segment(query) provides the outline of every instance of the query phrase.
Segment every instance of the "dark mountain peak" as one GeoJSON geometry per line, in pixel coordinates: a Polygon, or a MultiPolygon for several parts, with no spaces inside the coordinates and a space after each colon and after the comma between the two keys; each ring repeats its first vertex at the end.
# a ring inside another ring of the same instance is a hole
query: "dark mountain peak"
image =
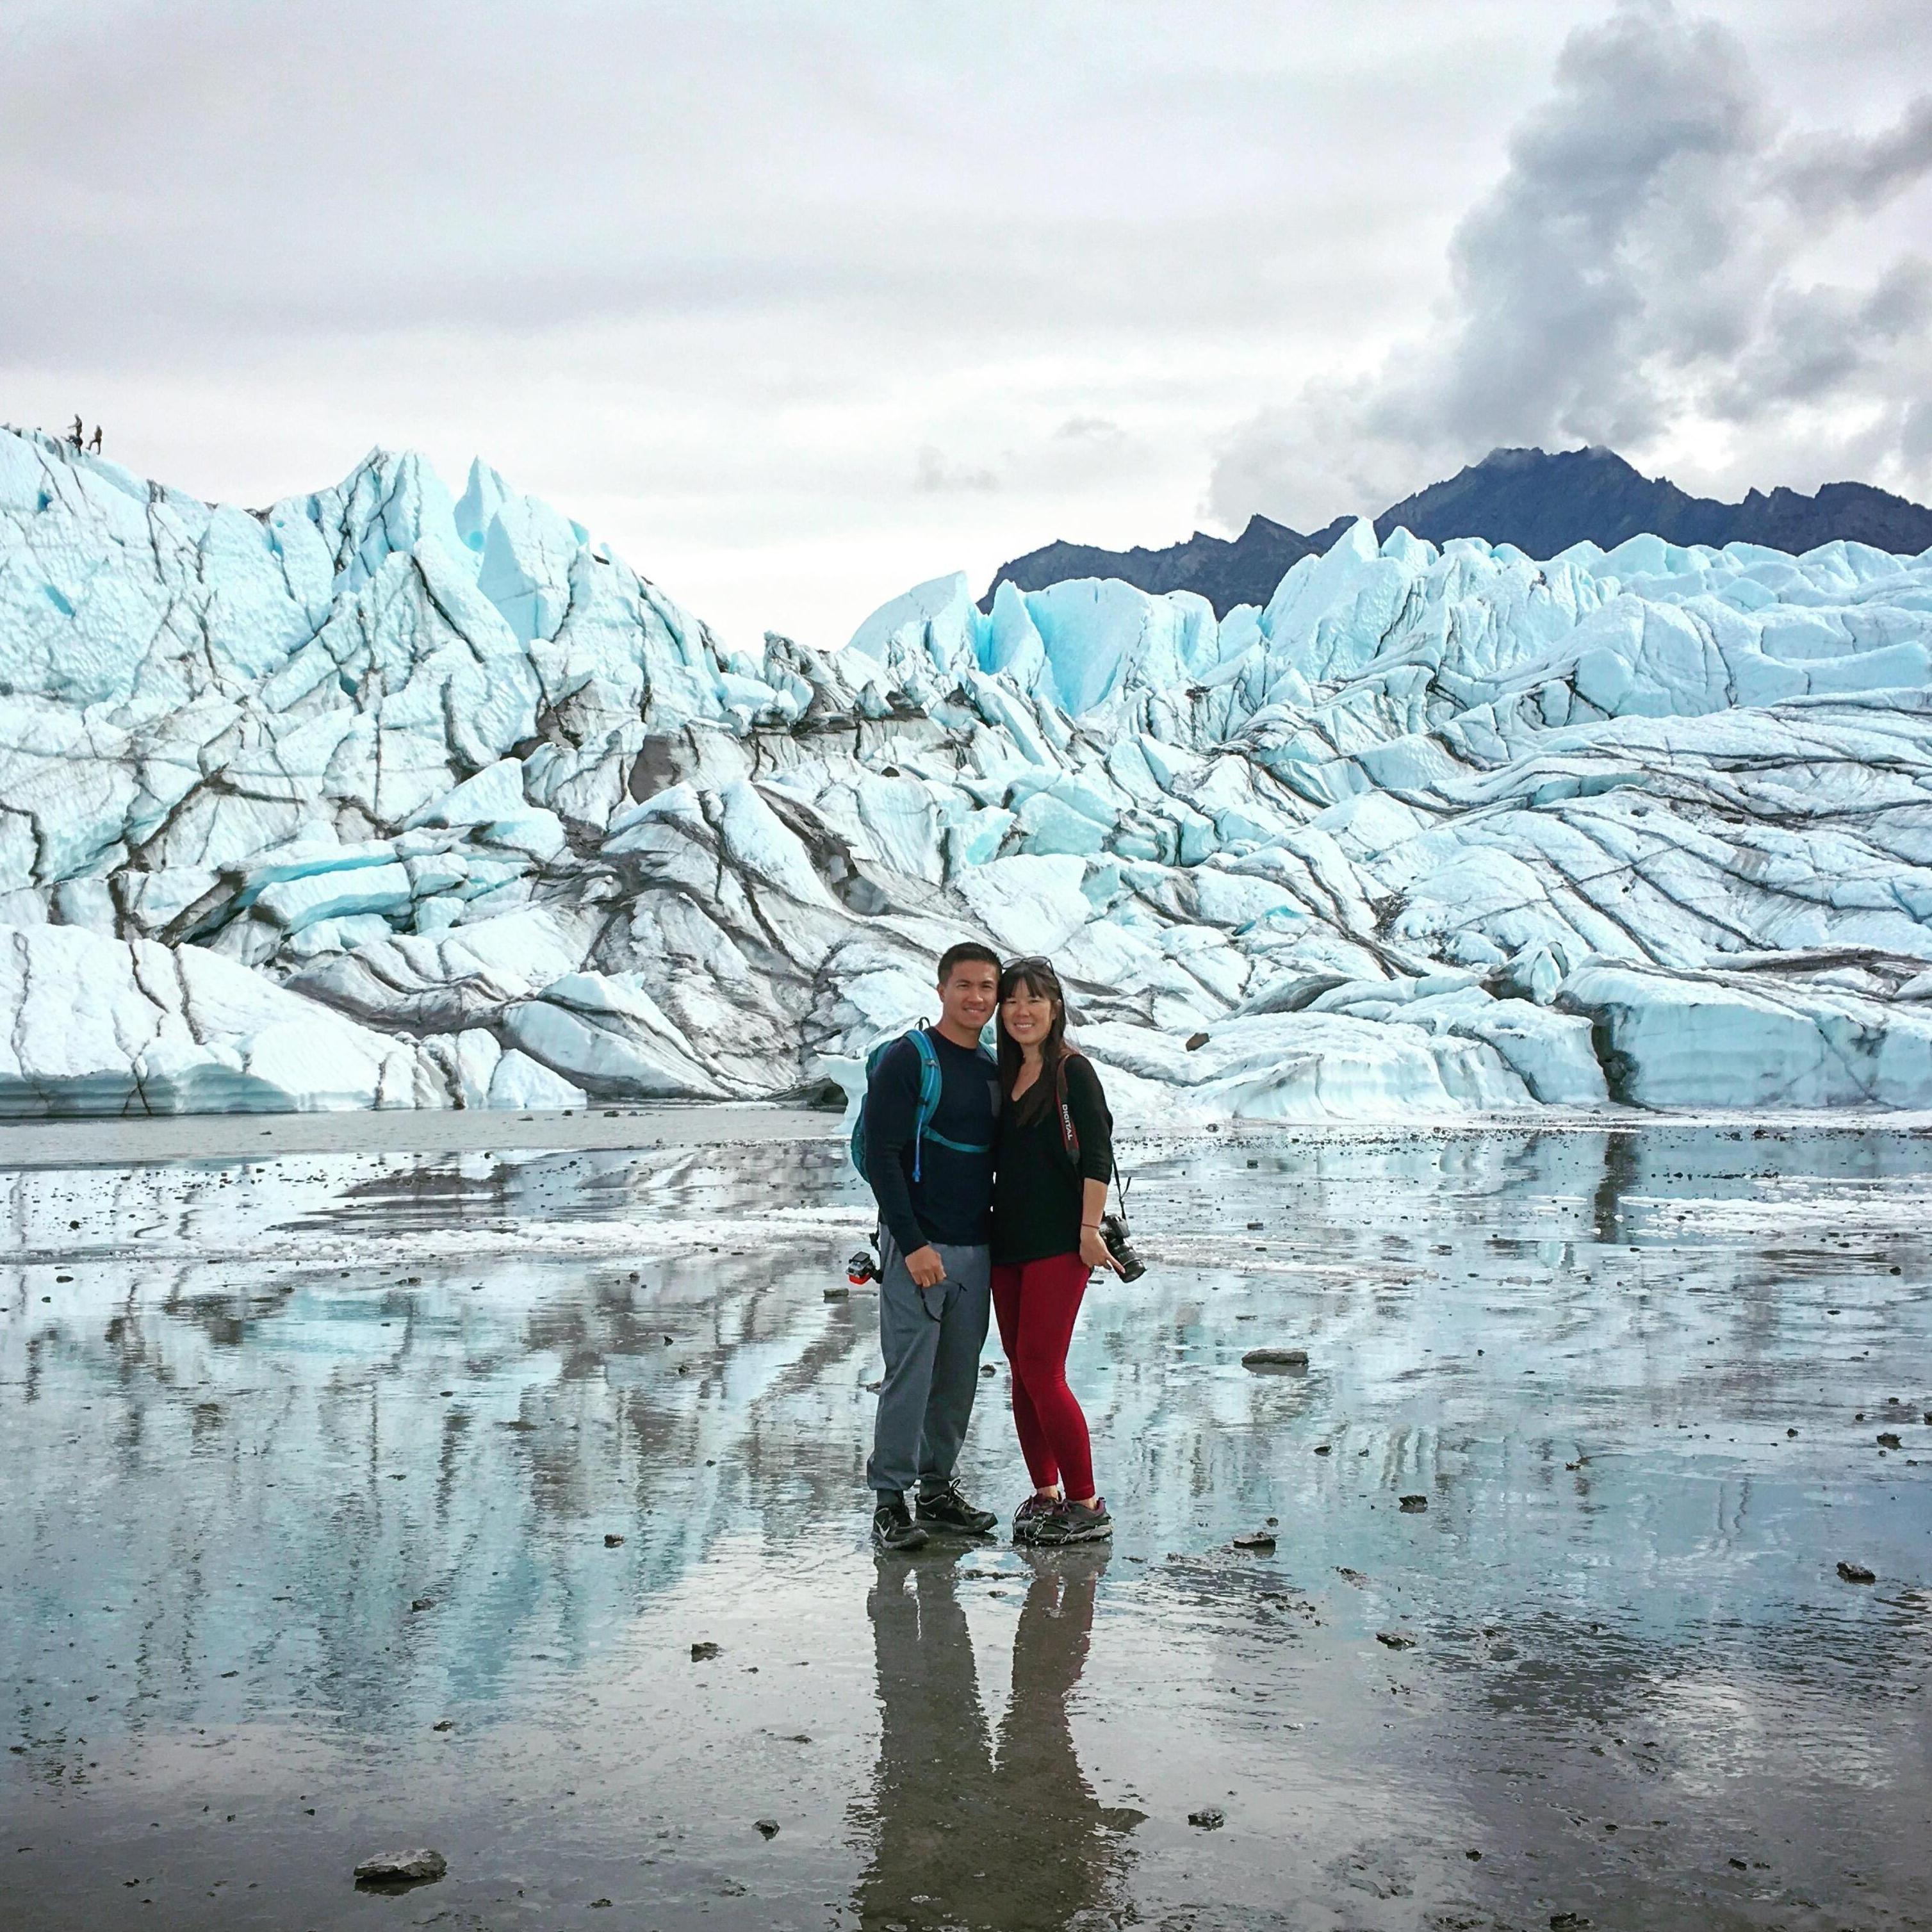
{"type": "Polygon", "coordinates": [[[1570,450],[1549,452],[1537,446],[1496,446],[1478,463],[1467,466],[1462,475],[1474,470],[1521,470],[1562,465],[1572,467],[1606,465],[1635,477],[1639,472],[1616,452],[1604,446],[1586,445],[1570,450]]]}
{"type": "Polygon", "coordinates": [[[1550,460],[1540,448],[1501,446],[1493,448],[1477,463],[1466,466],[1454,481],[1481,472],[1493,472],[1524,468],[1533,464],[1550,460]]]}
{"type": "Polygon", "coordinates": [[[1380,537],[1400,526],[1433,543],[1469,536],[1511,544],[1540,560],[1588,540],[1607,550],[1636,534],[1655,534],[1674,544],[1720,546],[1738,540],[1799,552],[1840,538],[1911,554],[1932,544],[1932,512],[1867,484],[1828,484],[1811,496],[1779,486],[1767,496],[1754,489],[1737,504],[1690,496],[1665,478],[1648,478],[1615,452],[1589,445],[1570,452],[1504,449],[1392,506],[1375,520],[1380,537]]]}
{"type": "MultiPolygon", "coordinates": [[[[1614,451],[1595,445],[1550,453],[1538,448],[1496,447],[1478,462],[1390,507],[1373,520],[1379,538],[1400,527],[1438,545],[1460,536],[1508,544],[1542,560],[1588,540],[1608,550],[1636,534],[1653,533],[1673,544],[1713,545],[1742,541],[1798,554],[1838,538],[1909,555],[1932,548],[1932,511],[1869,484],[1848,482],[1826,484],[1810,496],[1780,485],[1765,494],[1754,488],[1736,504],[1691,496],[1664,477],[1647,478],[1614,451]]],[[[1265,604],[1286,571],[1303,555],[1324,554],[1355,519],[1347,515],[1306,536],[1257,512],[1232,541],[1198,531],[1184,544],[1120,552],[1058,542],[1011,562],[998,571],[980,608],[987,608],[1000,580],[1028,591],[1076,577],[1120,578],[1153,593],[1186,588],[1208,598],[1220,616],[1239,603],[1265,604]]]]}
{"type": "Polygon", "coordinates": [[[1161,549],[1134,548],[1121,553],[1058,541],[1004,565],[996,572],[979,607],[988,610],[1000,583],[1010,580],[1020,590],[1036,590],[1070,578],[1121,578],[1154,594],[1182,589],[1206,596],[1220,616],[1240,602],[1265,603],[1284,574],[1314,547],[1298,532],[1256,513],[1238,537],[1230,541],[1197,530],[1187,541],[1161,549]]]}

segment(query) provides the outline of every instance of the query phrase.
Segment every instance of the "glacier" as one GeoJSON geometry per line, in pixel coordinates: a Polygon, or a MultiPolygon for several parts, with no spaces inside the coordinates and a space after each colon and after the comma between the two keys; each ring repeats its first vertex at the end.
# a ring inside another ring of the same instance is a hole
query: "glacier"
{"type": "Polygon", "coordinates": [[[1056,958],[1077,1005],[1078,1032],[1130,1122],[1415,1118],[1540,1108],[1932,1106],[1932,562],[1838,542],[1797,557],[1752,546],[1581,545],[1546,560],[1472,538],[1437,546],[1364,524],[1289,571],[1264,608],[1091,580],[999,592],[982,615],[962,574],[913,588],[827,651],[774,634],[735,650],[578,525],[477,462],[456,496],[419,456],[376,451],[338,486],[256,512],[206,504],[37,432],[0,430],[0,1112],[9,1115],[375,1107],[574,1108],[619,1100],[824,1100],[851,1091],[870,1044],[930,1010],[930,961],[962,936],[1056,958]]]}

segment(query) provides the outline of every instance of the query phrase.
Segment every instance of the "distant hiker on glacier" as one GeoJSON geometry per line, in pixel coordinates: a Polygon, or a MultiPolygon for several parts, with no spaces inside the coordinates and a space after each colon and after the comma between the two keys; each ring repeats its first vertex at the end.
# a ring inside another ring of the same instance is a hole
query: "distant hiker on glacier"
{"type": "Polygon", "coordinates": [[[103,433],[101,427],[96,424],[88,447],[93,453],[101,453],[103,448],[103,433]]]}
{"type": "Polygon", "coordinates": [[[76,453],[84,449],[85,426],[81,417],[77,414],[74,419],[68,438],[76,453]]]}
{"type": "Polygon", "coordinates": [[[989,948],[969,942],[951,947],[938,960],[939,1021],[898,1039],[873,1055],[854,1152],[880,1210],[880,1323],[885,1364],[866,1478],[876,1498],[872,1540],[880,1551],[904,1552],[922,1547],[932,1530],[986,1534],[998,1519],[962,1497],[952,1474],[970,1419],[990,1316],[990,1236],[998,1070],[979,1040],[998,1004],[1000,960],[989,948]],[[907,1502],[916,1488],[916,1521],[907,1502]]]}

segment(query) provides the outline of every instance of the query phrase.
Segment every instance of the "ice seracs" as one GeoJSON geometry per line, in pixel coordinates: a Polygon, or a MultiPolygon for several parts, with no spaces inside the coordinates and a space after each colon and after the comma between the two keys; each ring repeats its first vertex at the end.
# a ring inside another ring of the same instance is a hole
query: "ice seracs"
{"type": "Polygon", "coordinates": [[[925,1010],[931,956],[963,932],[1058,958],[1079,1004],[1082,1040],[1144,1118],[1368,1118],[1547,1106],[1932,1105],[1932,562],[1835,543],[1802,556],[1634,540],[1537,562],[1507,547],[1353,531],[1290,571],[1263,608],[1092,581],[999,592],[982,614],[962,575],[918,586],[827,652],[776,636],[735,651],[569,520],[478,464],[454,499],[420,458],[376,452],[338,487],[254,512],[206,506],[38,434],[0,433],[0,1108],[13,1113],[244,1106],[575,1106],[592,1099],[782,1098],[849,1087],[872,1040],[925,1010]]]}
{"type": "Polygon", "coordinates": [[[0,1042],[0,1112],[11,1114],[290,1111],[310,1108],[410,1107],[436,1102],[436,1089],[422,1078],[428,1068],[412,1043],[377,1033],[278,987],[259,974],[195,946],[167,947],[145,939],[119,943],[80,928],[45,926],[0,929],[0,1009],[13,1022],[0,1042]]]}

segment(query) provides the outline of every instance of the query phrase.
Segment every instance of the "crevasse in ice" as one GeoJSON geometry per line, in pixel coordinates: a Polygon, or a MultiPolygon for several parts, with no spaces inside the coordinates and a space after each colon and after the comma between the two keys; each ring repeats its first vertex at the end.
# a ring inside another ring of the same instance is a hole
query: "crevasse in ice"
{"type": "Polygon", "coordinates": [[[961,576],[916,586],[825,653],[776,635],[736,652],[583,530],[478,464],[455,500],[421,458],[376,452],[338,487],[256,512],[208,506],[43,436],[0,432],[0,1111],[580,1106],[587,1100],[772,1098],[850,1085],[870,1042],[929,1009],[932,958],[962,935],[1056,957],[1078,1000],[1079,1033],[1129,1119],[1378,1118],[1622,1102],[1657,1107],[1932,1105],[1932,562],[1837,543],[1801,556],[1635,540],[1537,562],[1508,547],[1352,532],[1291,571],[1262,610],[1093,580],[1000,594],[982,615],[961,576]]]}

